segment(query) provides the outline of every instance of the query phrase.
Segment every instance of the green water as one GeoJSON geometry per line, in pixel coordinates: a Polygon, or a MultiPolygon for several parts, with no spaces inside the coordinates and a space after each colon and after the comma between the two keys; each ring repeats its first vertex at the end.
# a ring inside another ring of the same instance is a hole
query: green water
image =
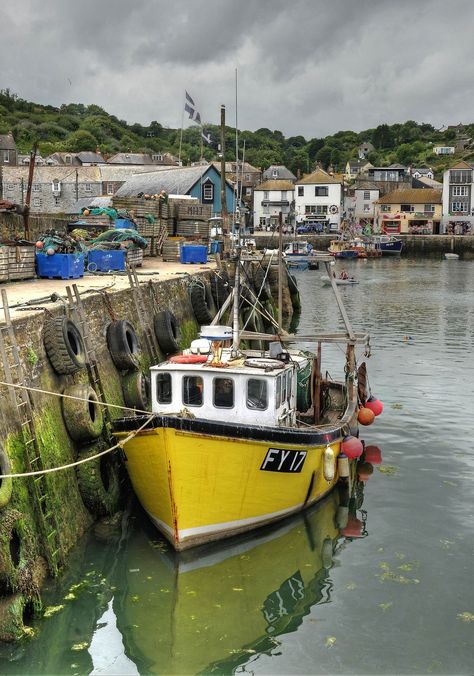
{"type": "MultiPolygon", "coordinates": [[[[33,623],[35,638],[0,648],[0,674],[122,674],[175,673],[350,674],[474,674],[473,489],[472,413],[473,409],[474,265],[461,261],[413,260],[345,261],[344,266],[361,281],[356,287],[339,287],[356,330],[369,329],[374,350],[367,366],[372,390],[384,403],[384,414],[360,436],[381,448],[384,459],[350,503],[352,528],[365,537],[347,538],[336,526],[341,514],[337,493],[309,513],[251,535],[180,556],[173,553],[137,508],[124,518],[116,533],[93,532],[76,548],[68,571],[58,580],[49,583],[45,596],[46,604],[56,610],[50,617],[33,623]]],[[[329,288],[321,286],[322,271],[296,272],[304,308],[298,331],[306,334],[317,327],[330,330],[340,327],[329,288]]],[[[336,376],[341,354],[338,348],[326,348],[323,354],[328,371],[336,376]]]]}

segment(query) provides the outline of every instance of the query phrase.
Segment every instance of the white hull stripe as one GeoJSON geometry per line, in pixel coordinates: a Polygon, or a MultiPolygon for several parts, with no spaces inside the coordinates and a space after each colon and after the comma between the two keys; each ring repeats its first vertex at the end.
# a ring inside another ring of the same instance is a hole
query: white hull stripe
{"type": "MultiPolygon", "coordinates": [[[[178,542],[182,542],[192,537],[202,535],[211,534],[242,528],[263,522],[276,519],[281,518],[294,512],[303,507],[303,502],[289,508],[275,512],[260,516],[203,526],[186,529],[178,530],[177,535],[178,542]]],[[[150,513],[148,513],[152,520],[159,529],[167,533],[172,537],[176,537],[174,529],[150,513]]]]}

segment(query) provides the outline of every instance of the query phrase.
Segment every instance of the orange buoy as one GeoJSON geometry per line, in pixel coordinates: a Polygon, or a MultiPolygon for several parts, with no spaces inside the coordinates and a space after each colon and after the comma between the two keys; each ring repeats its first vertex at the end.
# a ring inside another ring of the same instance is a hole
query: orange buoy
{"type": "Polygon", "coordinates": [[[365,407],[371,409],[375,416],[376,416],[380,415],[383,411],[383,403],[378,399],[376,397],[370,396],[368,400],[365,403],[365,407]]]}
{"type": "Polygon", "coordinates": [[[194,364],[204,363],[208,361],[208,356],[201,355],[187,354],[183,354],[181,355],[177,355],[170,358],[169,361],[171,363],[194,364]]]}
{"type": "Polygon", "coordinates": [[[360,407],[358,415],[358,419],[359,423],[365,426],[371,425],[374,422],[375,416],[374,412],[370,409],[365,407],[360,407]]]}
{"type": "Polygon", "coordinates": [[[40,240],[38,240],[35,245],[37,249],[42,249],[44,246],[44,242],[43,242],[40,240]]]}
{"type": "Polygon", "coordinates": [[[91,212],[87,209],[84,209],[83,214],[84,216],[88,216],[90,213],[91,212]]]}
{"type": "Polygon", "coordinates": [[[365,460],[373,465],[378,465],[382,463],[382,457],[380,448],[374,445],[370,445],[365,447],[364,456],[365,460]]]}

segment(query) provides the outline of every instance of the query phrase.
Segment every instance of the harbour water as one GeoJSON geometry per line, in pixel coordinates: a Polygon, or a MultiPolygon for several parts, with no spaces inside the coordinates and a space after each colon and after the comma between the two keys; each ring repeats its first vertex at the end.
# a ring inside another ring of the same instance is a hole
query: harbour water
{"type": "MultiPolygon", "coordinates": [[[[367,361],[370,387],[384,403],[384,413],[372,426],[362,429],[361,437],[382,450],[382,460],[359,493],[354,516],[363,524],[364,538],[343,537],[336,528],[337,501],[334,495],[314,510],[279,525],[196,552],[175,555],[136,507],[117,531],[97,530],[82,540],[62,578],[49,583],[45,596],[48,617],[32,623],[34,636],[17,645],[0,647],[0,674],[195,674],[199,673],[324,674],[472,674],[474,670],[473,499],[474,460],[473,439],[474,362],[471,355],[474,337],[474,268],[471,262],[410,259],[352,261],[344,265],[361,283],[339,288],[356,331],[367,329],[372,335],[372,356],[367,361]]],[[[304,307],[297,331],[307,334],[316,329],[330,330],[341,326],[330,288],[322,286],[321,271],[295,271],[304,307]]],[[[344,358],[337,347],[322,348],[328,373],[339,376],[336,366],[344,358]]]]}

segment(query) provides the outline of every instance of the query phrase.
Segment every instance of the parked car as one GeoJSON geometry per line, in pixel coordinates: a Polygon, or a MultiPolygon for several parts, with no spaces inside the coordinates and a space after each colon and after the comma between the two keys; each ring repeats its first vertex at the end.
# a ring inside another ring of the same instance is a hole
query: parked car
{"type": "Polygon", "coordinates": [[[297,226],[297,233],[302,234],[314,232],[317,233],[323,232],[325,226],[319,221],[307,221],[297,226]]]}

